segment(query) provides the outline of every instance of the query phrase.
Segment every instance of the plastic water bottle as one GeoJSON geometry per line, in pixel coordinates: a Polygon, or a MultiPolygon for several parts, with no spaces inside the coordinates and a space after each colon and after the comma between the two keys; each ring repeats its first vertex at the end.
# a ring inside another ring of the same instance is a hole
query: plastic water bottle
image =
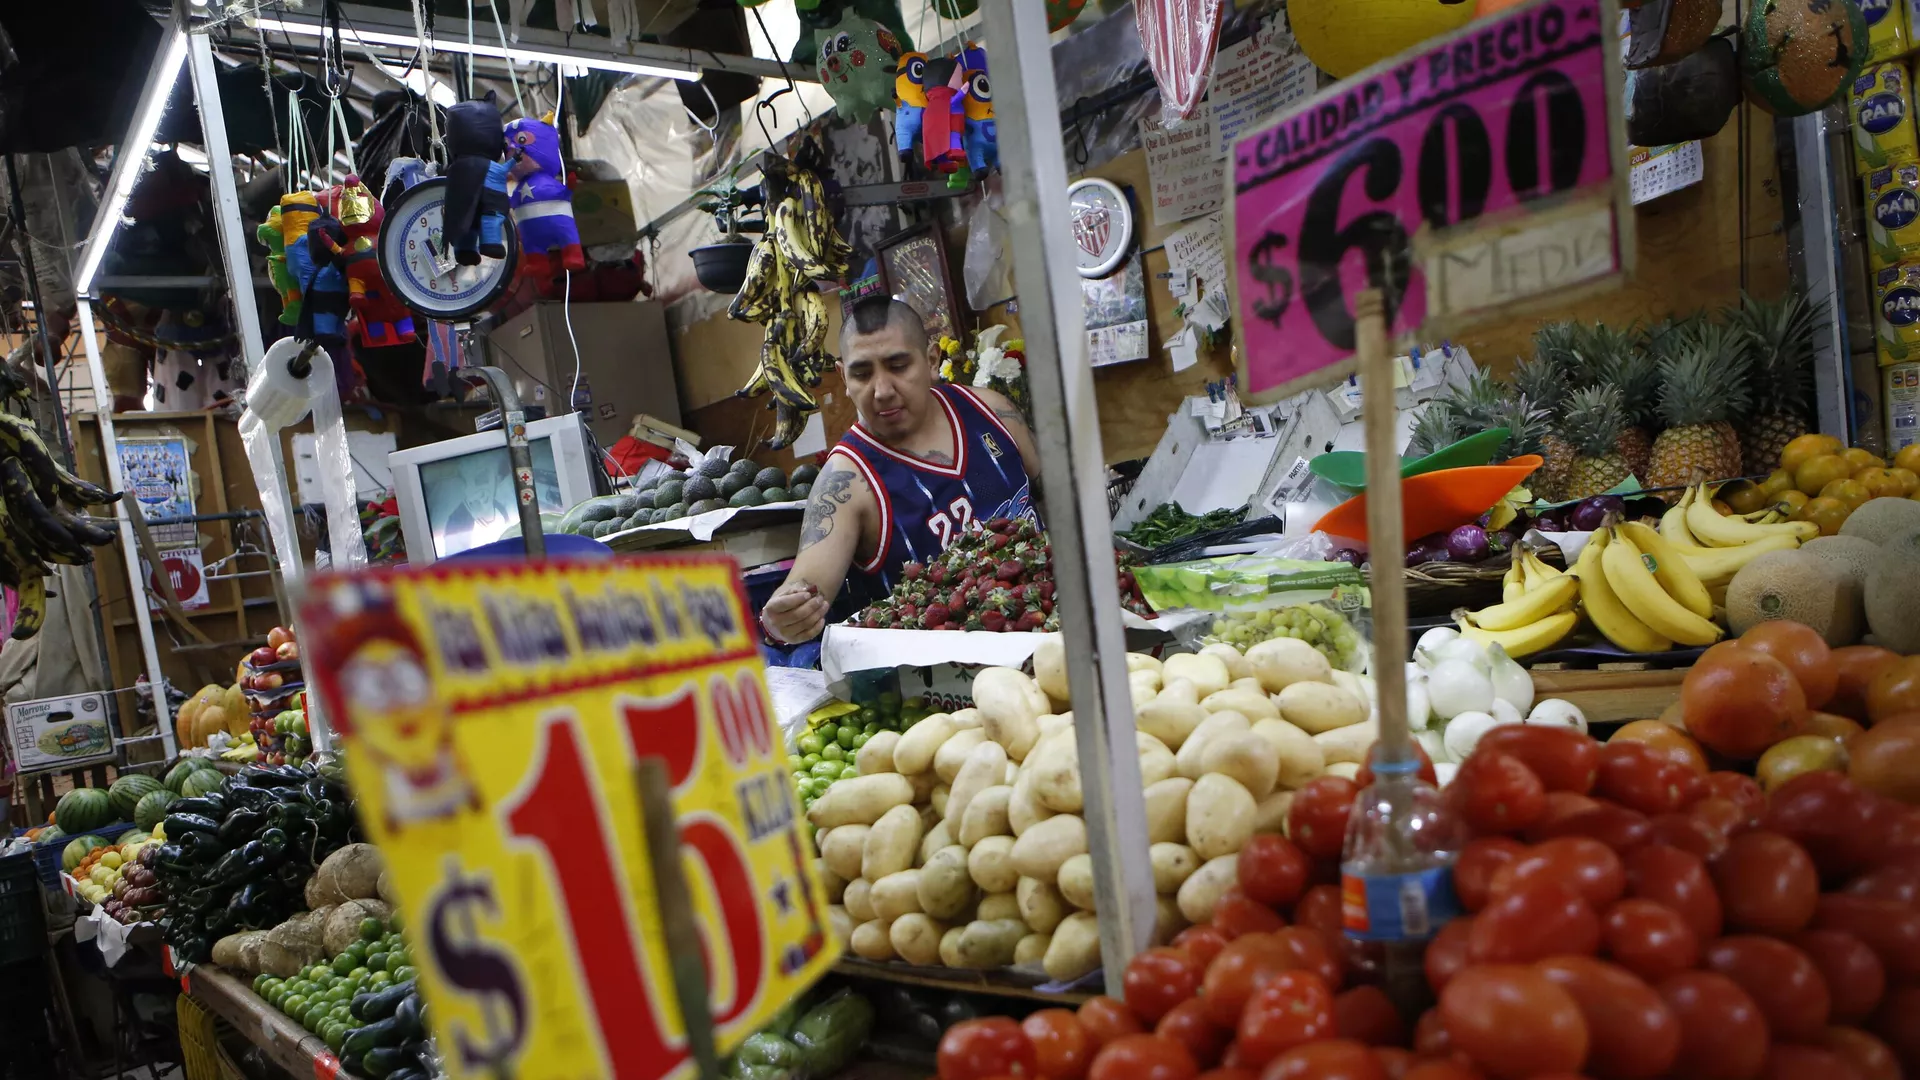
{"type": "Polygon", "coordinates": [[[1465,828],[1443,804],[1439,789],[1417,776],[1418,760],[1373,764],[1374,783],[1360,792],[1349,820],[1342,865],[1343,918],[1352,964],[1378,981],[1409,1022],[1432,1003],[1423,963],[1425,943],[1447,922],[1461,913],[1452,880],[1452,866],[1467,837],[1465,828]]]}

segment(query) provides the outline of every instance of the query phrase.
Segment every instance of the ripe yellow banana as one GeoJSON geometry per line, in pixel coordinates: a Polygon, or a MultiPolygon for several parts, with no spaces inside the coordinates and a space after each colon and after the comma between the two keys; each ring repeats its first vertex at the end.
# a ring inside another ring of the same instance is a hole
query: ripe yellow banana
{"type": "Polygon", "coordinates": [[[1509,656],[1519,658],[1551,647],[1570,634],[1578,622],[1578,615],[1570,610],[1550,615],[1536,621],[1512,629],[1496,631],[1475,625],[1465,617],[1458,619],[1461,636],[1485,645],[1500,644],[1509,656]]]}
{"type": "Polygon", "coordinates": [[[1570,610],[1577,599],[1579,590],[1577,580],[1563,577],[1529,591],[1519,599],[1509,603],[1504,603],[1466,614],[1463,618],[1481,629],[1497,631],[1512,630],[1541,620],[1551,615],[1570,610]]]}
{"type": "Polygon", "coordinates": [[[1819,527],[1812,522],[1787,522],[1769,525],[1757,525],[1736,517],[1723,517],[1712,509],[1710,493],[1702,489],[1686,510],[1686,523],[1689,530],[1702,544],[1714,547],[1735,547],[1751,543],[1770,535],[1790,535],[1803,542],[1819,535],[1819,527]]]}
{"type": "Polygon", "coordinates": [[[1686,514],[1696,494],[1696,488],[1690,486],[1677,501],[1665,511],[1661,519],[1659,531],[1669,544],[1679,548],[1705,548],[1687,527],[1686,514]]]}
{"type": "Polygon", "coordinates": [[[1703,618],[1711,619],[1713,606],[1705,585],[1686,563],[1681,552],[1669,543],[1655,530],[1639,522],[1629,522],[1620,526],[1621,534],[1633,543],[1642,555],[1642,561],[1652,560],[1651,568],[1659,585],[1686,609],[1703,618]]]}
{"type": "Polygon", "coordinates": [[[1573,573],[1580,583],[1581,606],[1590,621],[1608,640],[1625,651],[1637,653],[1654,653],[1667,651],[1672,645],[1672,641],[1661,636],[1634,615],[1613,591],[1603,570],[1602,559],[1608,544],[1608,533],[1603,530],[1594,532],[1576,561],[1573,573]]]}
{"type": "Polygon", "coordinates": [[[1523,559],[1517,551],[1502,579],[1502,603],[1511,603],[1520,599],[1526,593],[1529,583],[1523,568],[1523,559]]]}
{"type": "Polygon", "coordinates": [[[1683,645],[1698,646],[1711,645],[1723,636],[1722,629],[1707,619],[1690,611],[1664,589],[1632,540],[1614,530],[1602,554],[1602,570],[1611,589],[1634,616],[1660,636],[1683,645]]]}
{"type": "Polygon", "coordinates": [[[1539,584],[1546,584],[1565,575],[1565,572],[1546,563],[1527,549],[1522,549],[1527,570],[1534,581],[1539,584]]]}
{"type": "Polygon", "coordinates": [[[1760,555],[1770,551],[1791,550],[1800,546],[1800,541],[1791,535],[1777,534],[1736,548],[1682,548],[1676,549],[1689,568],[1709,588],[1727,583],[1738,570],[1760,555]]]}

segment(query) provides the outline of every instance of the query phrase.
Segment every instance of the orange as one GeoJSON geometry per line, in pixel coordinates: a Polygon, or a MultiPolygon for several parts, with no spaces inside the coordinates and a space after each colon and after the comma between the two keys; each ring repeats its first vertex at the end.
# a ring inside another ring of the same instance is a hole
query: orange
{"type": "Polygon", "coordinates": [[[1882,467],[1886,465],[1885,460],[1865,449],[1856,447],[1842,451],[1841,456],[1851,463],[1856,469],[1869,466],[1882,467]]]}
{"type": "Polygon", "coordinates": [[[1836,498],[1822,496],[1812,499],[1797,511],[1795,515],[1796,520],[1804,520],[1820,525],[1822,535],[1836,535],[1850,513],[1852,508],[1842,501],[1836,498]]]}
{"type": "Polygon", "coordinates": [[[1831,454],[1813,457],[1802,462],[1795,471],[1795,484],[1798,489],[1810,496],[1816,495],[1829,483],[1835,480],[1850,478],[1856,468],[1840,455],[1831,454]]]}
{"type": "Polygon", "coordinates": [[[1780,456],[1780,468],[1790,473],[1795,472],[1802,463],[1814,457],[1839,454],[1845,448],[1843,442],[1835,436],[1811,433],[1794,438],[1784,447],[1780,456]]]}
{"type": "Polygon", "coordinates": [[[1788,490],[1779,495],[1777,503],[1783,506],[1787,513],[1796,520],[1800,520],[1799,512],[1810,501],[1809,496],[1799,490],[1788,490]]]}
{"type": "Polygon", "coordinates": [[[1784,492],[1795,489],[1795,480],[1792,472],[1784,468],[1778,468],[1771,473],[1761,485],[1762,490],[1772,499],[1776,499],[1784,492]]]}
{"type": "Polygon", "coordinates": [[[1888,471],[1901,482],[1902,488],[1899,494],[1903,496],[1912,495],[1916,490],[1920,490],[1920,474],[1905,467],[1895,465],[1888,471]]]}
{"type": "Polygon", "coordinates": [[[1908,492],[1907,486],[1893,471],[1883,467],[1868,467],[1858,471],[1853,478],[1853,482],[1862,485],[1868,493],[1870,498],[1887,497],[1904,497],[1908,492]]]}
{"type": "Polygon", "coordinates": [[[1920,443],[1913,443],[1901,448],[1894,456],[1893,465],[1898,468],[1902,468],[1920,475],[1920,443]]]}
{"type": "Polygon", "coordinates": [[[1834,480],[1822,488],[1819,494],[1820,498],[1833,498],[1845,503],[1850,512],[1866,502],[1871,496],[1867,488],[1859,481],[1850,479],[1834,480]]]}
{"type": "Polygon", "coordinates": [[[1736,480],[1722,487],[1715,502],[1723,500],[1733,513],[1745,514],[1760,510],[1770,505],[1772,501],[1764,487],[1749,480],[1736,480]]]}

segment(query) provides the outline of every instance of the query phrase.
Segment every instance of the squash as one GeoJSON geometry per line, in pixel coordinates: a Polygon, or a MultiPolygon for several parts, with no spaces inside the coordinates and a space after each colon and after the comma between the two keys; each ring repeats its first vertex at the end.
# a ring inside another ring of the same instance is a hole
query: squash
{"type": "Polygon", "coordinates": [[[198,719],[207,707],[224,705],[227,688],[216,684],[208,684],[195,693],[180,709],[176,715],[176,739],[181,747],[205,747],[206,737],[212,730],[227,730],[227,719],[223,710],[220,720],[220,726],[209,730],[203,728],[198,719]],[[205,729],[206,734],[195,734],[205,729]]]}
{"type": "Polygon", "coordinates": [[[240,685],[237,683],[225,689],[221,703],[226,713],[228,725],[228,733],[239,738],[250,729],[250,720],[251,708],[240,685]]]}
{"type": "Polygon", "coordinates": [[[223,706],[215,704],[206,706],[198,711],[192,722],[190,734],[192,747],[205,747],[212,735],[229,731],[226,711],[223,706]]]}

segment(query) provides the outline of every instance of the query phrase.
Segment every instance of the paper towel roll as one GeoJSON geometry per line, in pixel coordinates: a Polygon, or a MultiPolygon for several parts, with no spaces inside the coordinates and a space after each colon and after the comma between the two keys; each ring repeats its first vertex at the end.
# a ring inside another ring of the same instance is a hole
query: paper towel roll
{"type": "Polygon", "coordinates": [[[312,413],[323,498],[326,507],[332,567],[338,571],[365,567],[367,560],[353,483],[353,469],[331,357],[325,350],[313,346],[308,374],[301,378],[288,369],[308,345],[290,337],[274,342],[249,380],[246,407],[240,422],[240,433],[254,472],[272,539],[283,565],[299,566],[298,547],[292,536],[292,525],[282,510],[282,495],[288,483],[278,446],[280,431],[312,413]]]}

